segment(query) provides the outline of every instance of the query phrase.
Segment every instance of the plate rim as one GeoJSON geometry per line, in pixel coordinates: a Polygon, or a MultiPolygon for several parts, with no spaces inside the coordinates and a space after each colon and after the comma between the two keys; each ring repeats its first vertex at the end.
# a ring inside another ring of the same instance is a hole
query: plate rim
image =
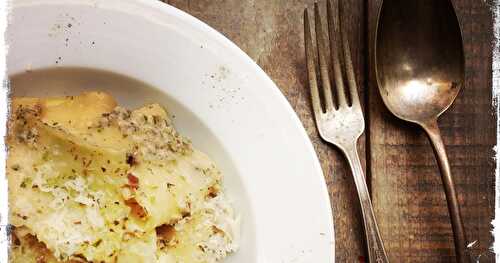
{"type": "MultiPolygon", "coordinates": [[[[294,109],[285,95],[271,78],[253,59],[226,36],[199,19],[190,14],[171,5],[160,1],[142,0],[128,0],[127,5],[138,5],[145,9],[153,9],[158,12],[164,13],[180,20],[187,25],[189,25],[195,30],[202,32],[209,36],[216,42],[229,49],[232,56],[239,57],[239,61],[250,67],[255,74],[266,83],[265,88],[279,103],[281,108],[285,110],[295,128],[300,134],[307,151],[302,154],[312,157],[313,170],[315,171],[315,175],[310,175],[310,179],[318,180],[321,186],[318,190],[322,192],[322,200],[327,202],[327,211],[324,211],[330,216],[327,221],[329,233],[332,241],[331,248],[332,257],[335,263],[335,238],[334,215],[332,207],[332,202],[322,167],[313,143],[297,113],[294,109]]],[[[17,0],[9,2],[9,10],[11,11],[16,8],[30,6],[38,6],[50,4],[79,5],[86,5],[97,6],[106,0],[74,0],[70,1],[58,0],[17,0]]],[[[122,11],[119,6],[114,9],[122,11]]]]}

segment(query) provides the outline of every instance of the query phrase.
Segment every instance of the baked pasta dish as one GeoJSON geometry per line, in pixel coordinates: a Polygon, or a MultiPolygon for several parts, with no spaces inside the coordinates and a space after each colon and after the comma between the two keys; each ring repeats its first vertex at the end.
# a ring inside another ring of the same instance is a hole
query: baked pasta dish
{"type": "Polygon", "coordinates": [[[214,162],[203,153],[193,148],[190,141],[177,133],[165,110],[159,104],[151,104],[131,111],[118,106],[110,95],[100,92],[88,92],[77,96],[46,98],[17,97],[11,100],[7,142],[8,148],[7,171],[9,186],[9,197],[11,233],[10,263],[100,262],[127,263],[178,263],[219,262],[238,248],[239,220],[222,190],[221,175],[214,162]]]}

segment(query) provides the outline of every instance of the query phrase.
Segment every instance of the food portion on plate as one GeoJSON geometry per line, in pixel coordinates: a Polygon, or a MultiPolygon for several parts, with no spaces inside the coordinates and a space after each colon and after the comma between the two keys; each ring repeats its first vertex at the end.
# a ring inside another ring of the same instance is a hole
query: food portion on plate
{"type": "Polygon", "coordinates": [[[156,262],[161,263],[194,262],[219,262],[238,248],[239,220],[222,189],[222,177],[214,162],[203,153],[193,148],[189,140],[177,133],[165,110],[159,104],[153,104],[131,111],[118,106],[110,95],[100,92],[88,92],[76,96],[49,98],[36,98],[20,97],[12,99],[8,128],[8,148],[7,171],[9,187],[10,222],[12,226],[12,244],[10,254],[10,263],[47,262],[156,262]]]}

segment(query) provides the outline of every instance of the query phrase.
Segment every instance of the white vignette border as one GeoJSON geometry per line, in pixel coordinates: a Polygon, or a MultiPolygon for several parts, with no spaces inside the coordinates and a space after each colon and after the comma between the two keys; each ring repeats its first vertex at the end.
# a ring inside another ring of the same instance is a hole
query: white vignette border
{"type": "Polygon", "coordinates": [[[493,23],[493,41],[494,39],[492,55],[492,80],[493,104],[497,118],[497,137],[495,149],[495,161],[496,165],[495,174],[495,216],[492,222],[494,239],[493,248],[497,262],[500,261],[500,242],[497,237],[500,237],[500,147],[499,149],[500,141],[500,0],[494,0],[492,5],[493,23]]]}
{"type": "MultiPolygon", "coordinates": [[[[0,141],[0,171],[0,186],[0,262],[8,262],[8,251],[9,247],[8,228],[8,200],[6,170],[6,147],[4,139],[6,135],[6,126],[8,110],[8,81],[6,73],[6,57],[8,49],[5,36],[7,25],[9,6],[8,1],[0,0],[0,47],[0,72],[1,76],[0,97],[0,136],[2,139],[0,141]]],[[[500,241],[496,238],[500,236],[500,173],[500,109],[500,0],[494,0],[492,7],[493,19],[493,31],[494,37],[492,67],[492,81],[493,103],[497,117],[497,138],[495,150],[495,160],[496,164],[495,175],[495,217],[492,222],[493,228],[493,234],[495,238],[493,245],[493,249],[496,255],[496,261],[500,261],[500,241]]]]}

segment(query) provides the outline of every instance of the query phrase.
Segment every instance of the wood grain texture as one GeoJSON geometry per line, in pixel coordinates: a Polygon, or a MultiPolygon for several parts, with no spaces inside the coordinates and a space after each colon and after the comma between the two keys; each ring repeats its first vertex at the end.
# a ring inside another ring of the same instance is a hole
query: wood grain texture
{"type": "MultiPolygon", "coordinates": [[[[455,262],[452,232],[444,194],[437,165],[429,142],[420,128],[396,119],[385,108],[378,92],[373,67],[373,54],[376,20],[381,1],[369,1],[368,11],[369,51],[369,81],[370,143],[369,148],[370,154],[373,201],[388,251],[393,262],[455,262]]],[[[494,262],[494,256],[488,251],[492,241],[490,224],[494,211],[494,178],[493,147],[495,143],[495,119],[491,102],[491,16],[488,5],[484,1],[454,0],[463,32],[466,64],[466,80],[465,87],[452,107],[440,118],[439,123],[452,169],[452,174],[456,183],[464,222],[469,242],[476,241],[474,254],[480,257],[480,262],[494,262]]]]}
{"type": "MultiPolygon", "coordinates": [[[[377,216],[391,262],[454,262],[454,254],[451,229],[444,195],[434,156],[428,140],[419,128],[396,119],[386,109],[379,96],[373,72],[373,44],[377,12],[381,0],[344,0],[348,12],[343,18],[343,24],[349,28],[352,55],[361,97],[366,99],[367,133],[359,142],[361,158],[367,162],[369,183],[377,216]]],[[[309,7],[311,16],[313,0],[164,0],[169,3],[195,16],[224,34],[254,59],[275,82],[288,99],[300,117],[314,145],[322,164],[331,198],[334,215],[337,262],[360,262],[365,255],[363,229],[356,193],[351,174],[340,152],[320,139],[312,118],[304,56],[302,15],[305,7],[309,7]]],[[[490,225],[494,209],[494,165],[492,148],[495,143],[495,118],[491,104],[491,48],[492,24],[488,1],[476,0],[454,0],[464,34],[466,65],[466,86],[455,103],[439,122],[447,149],[458,192],[466,229],[470,241],[477,240],[475,254],[481,254],[480,262],[494,262],[494,257],[487,251],[491,244],[490,225]]]]}

